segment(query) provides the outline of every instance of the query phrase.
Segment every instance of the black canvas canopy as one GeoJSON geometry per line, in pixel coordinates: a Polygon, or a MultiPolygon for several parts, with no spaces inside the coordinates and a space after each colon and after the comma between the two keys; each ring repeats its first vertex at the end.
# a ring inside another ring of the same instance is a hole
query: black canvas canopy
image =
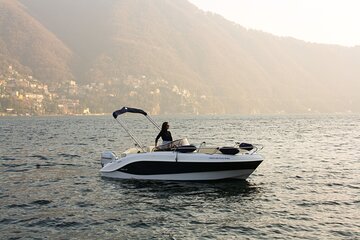
{"type": "Polygon", "coordinates": [[[135,142],[144,152],[146,152],[145,148],[143,146],[131,132],[132,131],[128,130],[121,119],[117,119],[118,116],[125,113],[138,113],[144,115],[156,128],[160,130],[160,128],[152,118],[144,111],[140,109],[127,107],[124,107],[119,110],[117,110],[113,112],[113,116],[118,123],[122,126],[129,135],[135,142]]]}
{"type": "Polygon", "coordinates": [[[128,112],[133,113],[139,113],[145,115],[143,116],[147,116],[147,113],[144,111],[140,109],[125,107],[124,107],[119,110],[113,112],[113,116],[115,119],[120,115],[128,112]]]}

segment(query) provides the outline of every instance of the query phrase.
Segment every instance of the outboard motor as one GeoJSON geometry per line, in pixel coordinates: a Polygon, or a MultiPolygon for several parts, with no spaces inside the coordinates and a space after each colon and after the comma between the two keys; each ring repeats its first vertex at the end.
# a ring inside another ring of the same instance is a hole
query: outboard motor
{"type": "Polygon", "coordinates": [[[107,164],[117,159],[118,159],[118,158],[114,152],[110,151],[106,151],[101,154],[101,164],[103,168],[106,164],[107,164]]]}

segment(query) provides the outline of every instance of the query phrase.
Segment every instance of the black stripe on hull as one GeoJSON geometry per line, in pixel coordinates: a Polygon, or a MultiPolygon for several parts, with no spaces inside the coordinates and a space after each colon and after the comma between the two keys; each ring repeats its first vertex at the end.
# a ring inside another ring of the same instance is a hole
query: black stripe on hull
{"type": "Polygon", "coordinates": [[[176,174],[187,173],[202,172],[225,171],[232,170],[255,169],[259,166],[262,161],[240,162],[208,162],[204,163],[200,162],[171,162],[149,161],[141,161],[137,162],[131,163],[117,170],[123,172],[130,174],[139,175],[148,175],[171,174],[176,174]]]}

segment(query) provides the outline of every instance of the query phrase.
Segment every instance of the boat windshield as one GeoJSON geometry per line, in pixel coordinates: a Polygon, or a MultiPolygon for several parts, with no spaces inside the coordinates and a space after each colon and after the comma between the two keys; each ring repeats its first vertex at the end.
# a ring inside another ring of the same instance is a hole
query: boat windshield
{"type": "Polygon", "coordinates": [[[183,146],[188,146],[189,144],[188,140],[186,139],[188,138],[185,138],[181,139],[175,140],[169,143],[161,145],[156,148],[159,150],[168,150],[176,148],[183,146]]]}

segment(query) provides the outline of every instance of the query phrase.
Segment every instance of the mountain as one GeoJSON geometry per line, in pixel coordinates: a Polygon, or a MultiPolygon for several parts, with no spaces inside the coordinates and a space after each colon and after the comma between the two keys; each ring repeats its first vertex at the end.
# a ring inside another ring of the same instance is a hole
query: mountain
{"type": "Polygon", "coordinates": [[[14,65],[26,72],[35,74],[39,78],[49,82],[65,79],[74,79],[70,69],[71,55],[71,50],[64,45],[55,35],[50,32],[39,22],[30,15],[19,2],[12,0],[0,0],[0,61],[3,69],[5,64],[14,65]]]}
{"type": "Polygon", "coordinates": [[[332,45],[310,43],[290,38],[279,37],[263,32],[246,29],[225,19],[218,15],[202,11],[185,0],[51,0],[0,0],[0,7],[7,15],[0,14],[0,49],[5,48],[8,59],[13,59],[32,71],[40,79],[55,81],[74,77],[80,84],[99,83],[104,84],[114,99],[92,99],[99,102],[110,102],[109,108],[125,105],[142,107],[157,113],[185,112],[192,113],[282,113],[327,112],[360,112],[359,80],[360,74],[360,47],[344,47],[332,45]],[[16,45],[9,39],[15,39],[16,45]],[[19,46],[31,46],[22,49],[19,46]]]}

